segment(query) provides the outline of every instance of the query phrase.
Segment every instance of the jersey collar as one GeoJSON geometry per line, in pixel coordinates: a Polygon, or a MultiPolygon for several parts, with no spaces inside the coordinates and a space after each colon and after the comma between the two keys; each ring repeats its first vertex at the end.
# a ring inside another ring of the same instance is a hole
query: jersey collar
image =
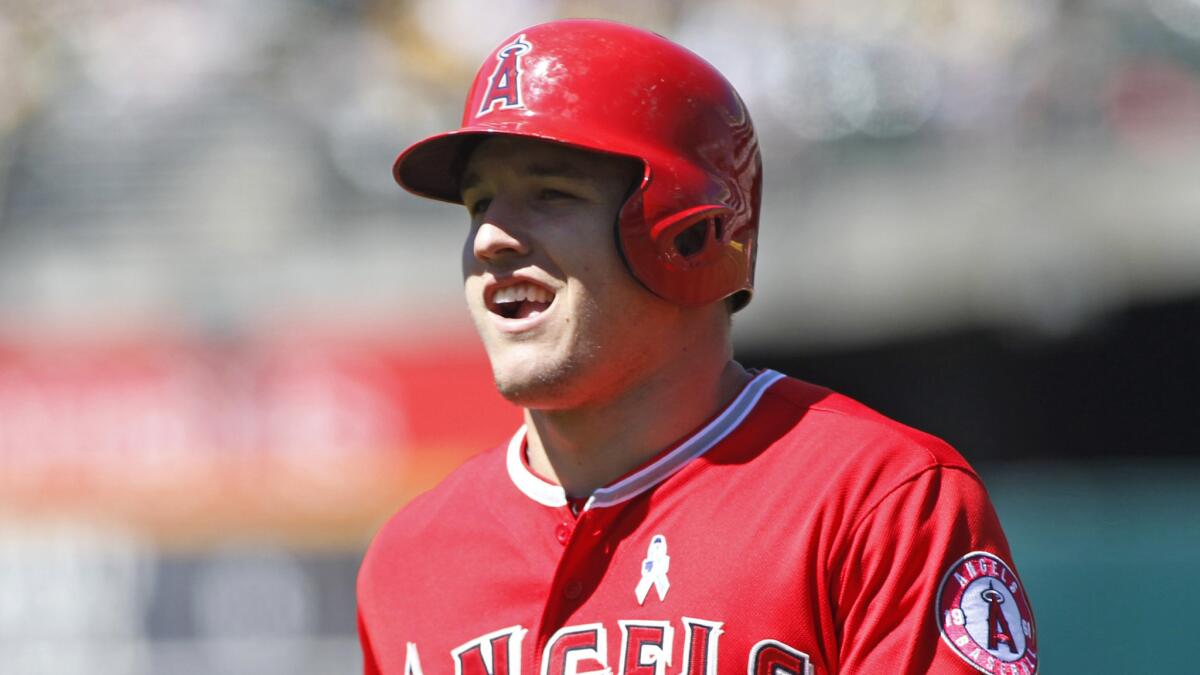
{"type": "MultiPolygon", "coordinates": [[[[606,487],[596,490],[586,502],[584,509],[617,505],[635,497],[660,483],[714,447],[739,426],[757,404],[764,392],[784,376],[776,371],[764,370],[751,380],[731,403],[704,427],[650,464],[606,487]]],[[[549,483],[532,473],[523,460],[527,428],[523,424],[509,442],[506,459],[507,471],[513,483],[521,492],[538,503],[552,507],[565,507],[568,502],[566,493],[560,486],[549,483]]]]}

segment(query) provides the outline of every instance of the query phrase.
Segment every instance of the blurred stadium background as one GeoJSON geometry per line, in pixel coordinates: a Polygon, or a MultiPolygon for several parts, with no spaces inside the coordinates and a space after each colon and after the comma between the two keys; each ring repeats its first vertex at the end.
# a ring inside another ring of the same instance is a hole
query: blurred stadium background
{"type": "Polygon", "coordinates": [[[456,123],[467,82],[490,46],[522,25],[560,16],[609,16],[655,29],[688,45],[718,65],[745,95],[763,138],[767,189],[757,300],[736,320],[741,359],[832,386],[956,444],[988,480],[1037,613],[1046,673],[1193,672],[1200,542],[1200,395],[1200,0],[859,0],[848,2],[337,0],[4,0],[0,5],[0,674],[348,673],[359,669],[352,590],[358,561],[374,529],[396,508],[470,453],[506,438],[518,416],[494,394],[459,297],[458,255],[464,220],[457,210],[408,198],[390,182],[389,162],[408,141],[456,123]]]}

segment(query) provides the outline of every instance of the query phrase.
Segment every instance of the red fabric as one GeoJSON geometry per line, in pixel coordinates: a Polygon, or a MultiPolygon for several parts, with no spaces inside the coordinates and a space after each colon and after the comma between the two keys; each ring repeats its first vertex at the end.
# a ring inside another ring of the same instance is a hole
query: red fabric
{"type": "Polygon", "coordinates": [[[655,672],[654,655],[670,649],[670,668],[658,672],[707,672],[788,672],[808,662],[814,673],[979,673],[940,634],[935,601],[947,569],[971,551],[989,552],[1012,565],[1008,545],[980,479],[958,453],[939,440],[888,419],[847,398],[808,384],[785,378],[769,388],[750,414],[713,448],[649,490],[621,504],[587,510],[576,519],[567,508],[538,504],[515,486],[505,468],[505,448],[495,448],[467,462],[436,489],[416,499],[381,529],[364,560],[359,579],[360,626],[368,673],[405,673],[408,643],[414,644],[424,674],[455,673],[455,653],[472,655],[463,672],[484,667],[502,647],[521,658],[521,673],[563,672],[565,645],[574,645],[585,664],[597,660],[616,672],[655,672]],[[662,598],[652,587],[640,605],[636,593],[652,537],[665,537],[670,587],[662,598]],[[651,660],[640,665],[628,651],[630,642],[651,660]],[[640,636],[663,635],[662,645],[640,636]]]}
{"type": "Polygon", "coordinates": [[[369,641],[369,634],[365,627],[361,610],[357,614],[358,632],[364,660],[364,675],[378,675],[381,671],[374,656],[374,651],[369,641]]]}

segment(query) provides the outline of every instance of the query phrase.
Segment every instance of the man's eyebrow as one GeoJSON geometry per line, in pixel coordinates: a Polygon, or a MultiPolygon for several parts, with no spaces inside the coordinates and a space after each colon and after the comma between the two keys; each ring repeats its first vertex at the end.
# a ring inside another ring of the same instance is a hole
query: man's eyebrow
{"type": "Polygon", "coordinates": [[[540,164],[535,163],[529,165],[524,172],[532,176],[539,177],[560,177],[580,179],[587,177],[587,173],[576,166],[568,163],[544,164],[540,164]]]}
{"type": "MultiPolygon", "coordinates": [[[[534,163],[520,169],[519,172],[530,176],[542,178],[547,177],[557,177],[573,179],[584,179],[588,177],[588,173],[573,164],[562,162],[563,163],[546,164],[534,163]]],[[[482,181],[481,175],[473,171],[465,173],[460,182],[459,190],[460,194],[479,185],[482,181]]]]}

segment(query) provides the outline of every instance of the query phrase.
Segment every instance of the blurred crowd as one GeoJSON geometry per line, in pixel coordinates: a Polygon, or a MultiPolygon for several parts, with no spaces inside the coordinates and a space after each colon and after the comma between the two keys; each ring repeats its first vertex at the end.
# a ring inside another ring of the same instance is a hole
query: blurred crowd
{"type": "Polygon", "coordinates": [[[0,103],[0,128],[9,136],[32,124],[62,124],[61,130],[104,137],[112,125],[150,123],[230,105],[229,96],[292,111],[319,134],[345,178],[360,188],[391,187],[376,177],[357,177],[359,160],[367,147],[400,143],[456,114],[463,84],[493,43],[519,26],[564,15],[612,17],[652,28],[696,49],[726,73],[745,96],[766,138],[777,143],[914,135],[1027,138],[1043,133],[1105,133],[1119,136],[1140,124],[1167,135],[1194,123],[1200,29],[1200,5],[1193,0],[1082,3],[1059,0],[859,0],[847,3],[757,1],[745,2],[507,0],[482,4],[459,0],[317,0],[240,3],[229,0],[120,0],[105,2],[9,0],[0,14],[0,79],[6,95],[0,103]]]}
{"type": "MultiPolygon", "coordinates": [[[[422,232],[421,224],[447,222],[449,212],[401,198],[389,176],[389,162],[407,142],[456,121],[465,85],[488,48],[521,25],[565,15],[614,17],[655,29],[697,50],[725,72],[745,96],[759,128],[768,166],[768,228],[763,251],[804,250],[814,241],[770,238],[770,228],[801,223],[812,237],[842,249],[866,271],[891,264],[864,248],[853,220],[867,221],[869,238],[888,242],[888,226],[926,248],[942,234],[906,228],[904,209],[894,201],[915,190],[908,182],[890,186],[862,167],[882,162],[891,176],[907,174],[940,203],[916,210],[908,219],[923,222],[931,211],[968,228],[975,210],[993,210],[986,195],[959,195],[952,178],[1019,154],[1001,173],[970,176],[1003,203],[1030,186],[1006,184],[1036,168],[1103,195],[1115,181],[1153,205],[1174,192],[1184,170],[1171,168],[1196,157],[1200,135],[1200,2],[1193,0],[1070,2],[1059,0],[859,0],[855,2],[739,2],[511,0],[483,3],[460,0],[264,0],[250,3],[231,0],[9,0],[0,9],[0,323],[66,328],[177,321],[218,332],[270,314],[378,316],[391,306],[442,314],[456,276],[427,251],[454,251],[456,233],[422,232]],[[859,214],[853,201],[878,201],[878,209],[859,214]]],[[[869,284],[836,300],[860,314],[871,314],[869,284]]],[[[1166,251],[1180,251],[1173,224],[1149,217],[1164,233],[1166,251]]],[[[1051,258],[1078,246],[1023,240],[1014,246],[1049,247],[1051,258]]],[[[764,286],[789,282],[764,264],[764,286]]],[[[833,312],[801,297],[791,308],[833,312]]],[[[1200,206],[1194,200],[1168,206],[1176,213],[1200,206]]],[[[1088,201],[1087,195],[1069,194],[1049,202],[1088,201]]],[[[1044,206],[1025,203],[1002,220],[1021,220],[1021,208],[1044,206]]],[[[939,264],[918,260],[913,276],[939,264]]],[[[1193,264],[1194,247],[1178,265],[1193,264]]]]}

